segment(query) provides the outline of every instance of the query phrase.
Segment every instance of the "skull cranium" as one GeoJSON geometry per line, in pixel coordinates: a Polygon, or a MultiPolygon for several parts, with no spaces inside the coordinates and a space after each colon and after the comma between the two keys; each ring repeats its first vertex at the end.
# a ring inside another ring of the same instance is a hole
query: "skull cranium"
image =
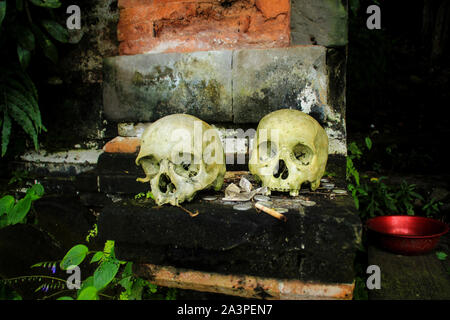
{"type": "Polygon", "coordinates": [[[151,190],[157,204],[162,205],[167,203],[176,206],[185,201],[191,201],[198,191],[212,187],[217,190],[221,188],[226,169],[223,148],[217,131],[201,120],[193,116],[182,114],[175,114],[164,117],[153,123],[144,131],[141,140],[141,148],[136,161],[136,165],[141,165],[147,177],[137,179],[141,182],[150,182],[151,190]]]}
{"type": "Polygon", "coordinates": [[[266,115],[259,123],[253,145],[254,146],[249,163],[250,172],[262,181],[263,186],[267,186],[269,190],[285,192],[289,191],[292,196],[297,196],[303,182],[310,182],[311,190],[316,190],[320,184],[320,179],[324,173],[328,157],[328,138],[326,132],[314,118],[298,110],[282,109],[266,115]]]}

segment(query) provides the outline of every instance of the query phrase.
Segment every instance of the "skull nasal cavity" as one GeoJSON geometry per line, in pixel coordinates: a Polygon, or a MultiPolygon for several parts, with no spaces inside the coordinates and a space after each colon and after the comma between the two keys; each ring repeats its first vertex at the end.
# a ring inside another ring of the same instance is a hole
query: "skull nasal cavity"
{"type": "Polygon", "coordinates": [[[173,184],[171,180],[166,174],[162,174],[159,179],[158,187],[161,192],[166,193],[168,192],[173,193],[176,189],[175,185],[173,184]]]}
{"type": "Polygon", "coordinates": [[[289,174],[289,171],[284,161],[283,159],[279,160],[277,168],[279,169],[273,174],[275,178],[279,178],[280,177],[284,180],[288,178],[289,174]]]}

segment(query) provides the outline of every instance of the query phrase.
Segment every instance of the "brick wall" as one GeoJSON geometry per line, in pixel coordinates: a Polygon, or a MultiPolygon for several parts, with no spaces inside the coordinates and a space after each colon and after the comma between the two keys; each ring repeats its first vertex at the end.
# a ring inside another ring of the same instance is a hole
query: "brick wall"
{"type": "Polygon", "coordinates": [[[290,43],[290,0],[119,0],[120,18],[118,29],[119,50],[121,55],[131,55],[152,52],[183,52],[245,48],[262,48],[287,47],[290,43]]]}

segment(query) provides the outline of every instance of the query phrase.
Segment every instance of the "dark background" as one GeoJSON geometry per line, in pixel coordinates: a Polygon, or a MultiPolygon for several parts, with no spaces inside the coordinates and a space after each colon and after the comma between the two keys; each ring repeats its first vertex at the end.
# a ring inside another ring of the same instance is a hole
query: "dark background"
{"type": "Polygon", "coordinates": [[[367,169],[380,166],[385,170],[398,173],[446,174],[448,163],[445,152],[448,146],[449,128],[448,110],[449,106],[449,77],[450,73],[449,46],[450,1],[442,0],[405,0],[393,1],[380,1],[382,30],[367,30],[366,23],[367,15],[364,10],[374,1],[361,1],[361,6],[356,15],[350,12],[348,59],[347,114],[347,125],[349,141],[360,141],[366,136],[371,136],[374,143],[374,148],[367,169]]]}

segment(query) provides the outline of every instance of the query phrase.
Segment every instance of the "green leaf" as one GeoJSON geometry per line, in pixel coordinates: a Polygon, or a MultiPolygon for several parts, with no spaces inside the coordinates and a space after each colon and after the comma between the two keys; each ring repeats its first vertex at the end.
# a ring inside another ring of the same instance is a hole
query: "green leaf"
{"type": "Polygon", "coordinates": [[[31,53],[29,50],[25,49],[19,44],[18,46],[17,44],[17,52],[20,64],[24,70],[28,67],[31,60],[31,53]]]}
{"type": "Polygon", "coordinates": [[[36,110],[33,105],[34,99],[30,98],[32,96],[28,95],[29,99],[25,96],[19,91],[15,89],[8,87],[5,93],[7,101],[11,102],[22,109],[26,114],[32,121],[37,132],[42,125],[41,121],[40,112],[36,110]]]}
{"type": "Polygon", "coordinates": [[[19,78],[28,90],[28,91],[32,93],[36,101],[38,100],[38,93],[37,89],[34,84],[30,77],[24,72],[16,72],[15,75],[16,76],[19,78]]]}
{"type": "Polygon", "coordinates": [[[115,258],[114,252],[114,248],[115,242],[112,240],[107,240],[105,243],[103,251],[104,253],[105,258],[109,258],[110,257],[115,258]]]}
{"type": "Polygon", "coordinates": [[[372,146],[372,140],[368,137],[366,137],[365,140],[366,145],[369,150],[371,150],[372,146]]]}
{"type": "Polygon", "coordinates": [[[72,297],[68,296],[64,296],[57,299],[58,300],[74,300],[72,297]]]}
{"type": "Polygon", "coordinates": [[[19,124],[22,128],[32,139],[36,150],[40,149],[39,148],[37,140],[37,133],[35,128],[32,122],[25,112],[18,106],[10,101],[9,100],[7,105],[9,112],[14,120],[19,124]]]}
{"type": "Polygon", "coordinates": [[[3,215],[2,217],[0,214],[0,229],[8,225],[7,222],[7,215],[3,215]]]}
{"type": "Polygon", "coordinates": [[[91,286],[85,287],[87,288],[82,289],[77,299],[78,300],[98,300],[98,291],[95,287],[91,286]]]}
{"type": "Polygon", "coordinates": [[[7,215],[13,207],[15,202],[15,198],[9,195],[6,195],[0,199],[0,216],[6,213],[7,215]]]}
{"type": "Polygon", "coordinates": [[[3,21],[6,15],[6,8],[7,6],[6,1],[0,1],[0,28],[1,26],[3,21]]]}
{"type": "Polygon", "coordinates": [[[25,196],[24,198],[18,201],[16,205],[12,208],[8,215],[8,225],[14,225],[19,223],[22,222],[25,217],[29,211],[31,207],[31,203],[32,201],[30,197],[29,196],[25,196]]]}
{"type": "Polygon", "coordinates": [[[73,266],[77,266],[83,262],[88,252],[88,248],[84,245],[79,244],[75,246],[70,249],[60,263],[60,267],[62,270],[66,270],[70,267],[73,266]]]}
{"type": "Polygon", "coordinates": [[[101,260],[104,254],[102,253],[104,252],[98,251],[100,252],[96,252],[92,258],[90,262],[91,263],[97,262],[101,260]]]}
{"type": "Polygon", "coordinates": [[[4,117],[2,131],[2,154],[1,152],[2,158],[6,153],[7,149],[10,139],[11,129],[12,123],[11,125],[11,120],[8,114],[7,110],[4,110],[4,117]]]}
{"type": "Polygon", "coordinates": [[[31,30],[27,27],[23,25],[19,24],[18,24],[13,27],[15,33],[17,37],[18,42],[21,47],[30,51],[34,50],[35,46],[35,36],[31,30]]]}
{"type": "Polygon", "coordinates": [[[33,201],[40,199],[44,194],[45,191],[44,190],[43,186],[40,184],[34,184],[32,187],[27,190],[26,194],[30,196],[33,201]]]}
{"type": "Polygon", "coordinates": [[[52,20],[42,20],[41,23],[45,30],[56,40],[62,43],[67,43],[69,40],[69,34],[68,30],[57,22],[52,20]]]}
{"type": "Polygon", "coordinates": [[[110,260],[106,260],[108,261],[105,261],[95,270],[94,275],[94,287],[100,290],[107,286],[114,278],[116,275],[119,269],[120,264],[116,262],[118,261],[110,260]]]}
{"type": "MultiPolygon", "coordinates": [[[[28,81],[25,77],[21,79],[23,83],[22,83],[14,79],[8,79],[7,90],[15,89],[18,93],[16,91],[16,95],[19,94],[24,100],[25,98],[27,104],[31,105],[31,109],[33,110],[29,112],[34,114],[36,118],[36,124],[41,128],[43,127],[41,119],[40,111],[39,106],[37,102],[37,93],[33,83],[28,78],[28,81]],[[29,81],[31,83],[26,83],[29,81]]],[[[23,72],[19,74],[24,74],[23,72]]]]}
{"type": "Polygon", "coordinates": [[[446,259],[448,255],[444,252],[436,252],[436,255],[438,259],[443,261],[446,260],[446,259]]]}
{"type": "Polygon", "coordinates": [[[51,40],[40,30],[38,26],[34,25],[32,25],[32,29],[37,41],[39,45],[43,51],[45,56],[51,60],[52,62],[56,64],[58,60],[58,52],[55,46],[51,40]]]}
{"type": "Polygon", "coordinates": [[[59,0],[28,0],[32,3],[37,6],[49,8],[58,8],[62,5],[61,4],[59,0]]]}
{"type": "Polygon", "coordinates": [[[93,276],[90,276],[83,281],[82,282],[80,289],[77,292],[77,298],[83,289],[84,289],[88,287],[93,286],[93,276]]]}

